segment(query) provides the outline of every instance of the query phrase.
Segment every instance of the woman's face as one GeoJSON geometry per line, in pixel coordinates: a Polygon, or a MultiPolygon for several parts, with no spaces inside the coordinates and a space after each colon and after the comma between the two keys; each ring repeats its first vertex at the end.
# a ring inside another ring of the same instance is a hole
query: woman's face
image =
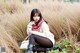
{"type": "Polygon", "coordinates": [[[35,13],[35,15],[33,17],[34,21],[37,22],[38,22],[40,18],[41,17],[37,15],[39,14],[35,13]]]}

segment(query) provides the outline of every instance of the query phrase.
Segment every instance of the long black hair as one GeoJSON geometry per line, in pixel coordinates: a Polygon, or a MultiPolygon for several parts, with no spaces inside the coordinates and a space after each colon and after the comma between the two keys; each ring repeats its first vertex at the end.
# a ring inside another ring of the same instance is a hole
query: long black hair
{"type": "MultiPolygon", "coordinates": [[[[38,9],[34,9],[31,11],[30,20],[30,21],[34,21],[33,17],[34,17],[36,13],[37,13],[40,18],[38,22],[35,23],[37,26],[38,24],[41,20],[43,18],[41,13],[38,9]]],[[[47,21],[45,19],[44,21],[47,23],[47,21]]]]}
{"type": "Polygon", "coordinates": [[[33,9],[31,12],[30,19],[30,21],[34,21],[33,17],[34,17],[36,13],[37,13],[40,18],[38,22],[36,22],[36,25],[38,25],[38,24],[43,17],[42,16],[41,12],[37,9],[33,9]]]}

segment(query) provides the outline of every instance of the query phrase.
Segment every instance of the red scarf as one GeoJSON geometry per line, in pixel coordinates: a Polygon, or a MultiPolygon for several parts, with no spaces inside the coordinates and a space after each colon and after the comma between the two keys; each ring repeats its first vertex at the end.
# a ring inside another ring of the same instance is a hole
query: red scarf
{"type": "Polygon", "coordinates": [[[36,27],[36,25],[34,25],[32,26],[32,30],[35,31],[40,31],[40,28],[42,24],[44,21],[42,18],[41,20],[36,27]]]}

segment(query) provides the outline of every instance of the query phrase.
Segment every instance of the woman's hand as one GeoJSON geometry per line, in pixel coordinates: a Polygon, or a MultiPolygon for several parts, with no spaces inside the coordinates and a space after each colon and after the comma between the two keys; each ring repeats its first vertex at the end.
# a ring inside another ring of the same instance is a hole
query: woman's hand
{"type": "Polygon", "coordinates": [[[33,26],[34,23],[35,25],[35,21],[31,21],[33,26]]]}

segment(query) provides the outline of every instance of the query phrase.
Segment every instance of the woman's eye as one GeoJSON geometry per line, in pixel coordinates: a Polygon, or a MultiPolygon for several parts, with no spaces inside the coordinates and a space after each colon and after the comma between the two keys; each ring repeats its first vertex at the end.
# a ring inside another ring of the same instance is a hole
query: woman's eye
{"type": "Polygon", "coordinates": [[[36,17],[35,15],[34,17],[36,17]]]}

